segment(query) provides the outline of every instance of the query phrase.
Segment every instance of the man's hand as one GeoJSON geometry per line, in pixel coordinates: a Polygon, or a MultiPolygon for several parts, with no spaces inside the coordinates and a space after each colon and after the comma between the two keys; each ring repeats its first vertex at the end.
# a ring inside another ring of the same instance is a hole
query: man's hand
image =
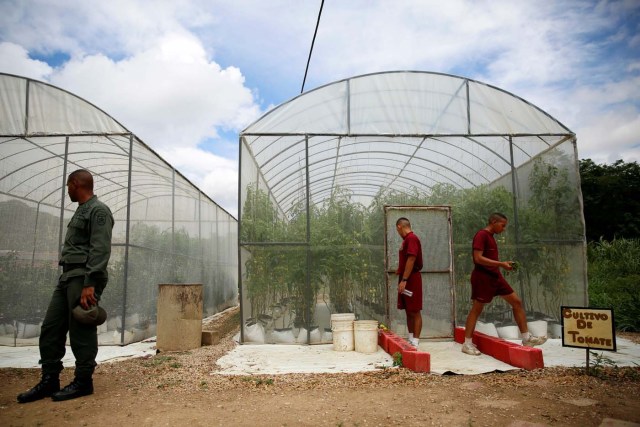
{"type": "Polygon", "coordinates": [[[502,268],[509,271],[513,270],[513,261],[505,261],[501,263],[502,268]]]}
{"type": "Polygon", "coordinates": [[[81,294],[80,299],[80,304],[86,311],[92,306],[97,305],[97,300],[95,297],[94,287],[92,286],[90,287],[84,287],[81,294]]]}
{"type": "Polygon", "coordinates": [[[404,280],[400,282],[398,286],[398,293],[402,293],[405,289],[407,284],[407,281],[404,281],[404,280]]]}

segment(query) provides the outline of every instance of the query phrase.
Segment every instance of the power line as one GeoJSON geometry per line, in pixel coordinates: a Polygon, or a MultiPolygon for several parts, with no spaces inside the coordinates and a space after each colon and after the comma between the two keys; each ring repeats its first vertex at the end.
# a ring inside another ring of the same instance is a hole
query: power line
{"type": "Polygon", "coordinates": [[[318,14],[317,21],[312,41],[309,53],[305,71],[300,94],[301,93],[303,93],[306,80],[310,62],[311,57],[315,41],[319,25],[323,7],[324,3],[324,0],[322,0],[321,3],[320,9],[318,14]]]}

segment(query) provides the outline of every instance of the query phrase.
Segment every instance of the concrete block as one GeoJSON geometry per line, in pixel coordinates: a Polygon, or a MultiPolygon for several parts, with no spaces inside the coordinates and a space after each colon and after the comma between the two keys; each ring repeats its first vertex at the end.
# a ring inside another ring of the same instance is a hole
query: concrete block
{"type": "Polygon", "coordinates": [[[509,349],[510,361],[509,363],[513,366],[519,367],[523,369],[530,370],[541,368],[544,368],[542,350],[538,348],[528,347],[515,345],[509,349]]]}
{"type": "Polygon", "coordinates": [[[491,354],[491,350],[499,338],[494,337],[478,332],[474,332],[473,337],[473,342],[476,346],[480,352],[487,354],[491,354]]]}
{"type": "Polygon", "coordinates": [[[400,338],[396,336],[393,336],[388,339],[388,353],[392,356],[397,352],[402,352],[403,348],[402,343],[400,338]]]}
{"type": "Polygon", "coordinates": [[[405,350],[402,354],[402,361],[404,366],[416,372],[430,373],[430,355],[429,353],[413,349],[414,350],[405,350]]]}
{"type": "Polygon", "coordinates": [[[219,343],[221,337],[218,331],[202,331],[202,336],[201,345],[204,346],[215,345],[219,343]]]}
{"type": "Polygon", "coordinates": [[[511,364],[511,358],[510,353],[512,347],[519,347],[519,345],[508,341],[503,340],[499,340],[492,346],[490,355],[496,359],[508,364],[511,364]]]}
{"type": "Polygon", "coordinates": [[[464,343],[465,335],[465,329],[461,327],[456,327],[454,330],[454,339],[456,343],[462,344],[464,343]]]}
{"type": "MultiPolygon", "coordinates": [[[[544,364],[542,350],[538,348],[525,347],[500,338],[490,336],[480,332],[474,331],[473,340],[479,351],[505,363],[511,364],[513,366],[528,370],[543,368],[544,364]]],[[[454,340],[461,344],[464,342],[464,328],[458,327],[454,331],[454,340]]]]}
{"type": "Polygon", "coordinates": [[[430,354],[426,352],[420,351],[411,345],[404,339],[389,331],[382,331],[379,337],[379,342],[382,348],[391,356],[398,352],[402,354],[402,358],[403,366],[416,372],[430,372],[430,354]],[[382,345],[386,343],[386,347],[382,345]]]}
{"type": "Polygon", "coordinates": [[[390,332],[386,331],[380,331],[378,338],[378,343],[380,347],[382,347],[388,354],[388,347],[391,336],[390,332]]]}

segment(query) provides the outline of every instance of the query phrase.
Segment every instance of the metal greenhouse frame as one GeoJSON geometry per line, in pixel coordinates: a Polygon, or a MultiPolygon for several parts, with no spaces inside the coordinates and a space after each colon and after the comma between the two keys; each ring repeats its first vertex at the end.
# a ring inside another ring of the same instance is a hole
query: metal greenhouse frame
{"type": "Polygon", "coordinates": [[[66,178],[69,172],[79,168],[89,169],[95,175],[95,194],[112,209],[115,220],[112,255],[109,267],[110,280],[101,303],[109,313],[109,320],[99,328],[99,343],[123,345],[155,335],[157,285],[161,283],[203,283],[204,315],[211,315],[237,302],[237,221],[132,133],[106,113],[85,100],[49,84],[13,75],[0,74],[0,210],[3,220],[0,235],[0,345],[31,345],[36,344],[40,325],[59,272],[57,264],[65,226],[77,207],[66,196],[66,178]]]}
{"type": "MultiPolygon", "coordinates": [[[[489,213],[502,210],[512,221],[501,245],[502,256],[523,260],[524,269],[510,279],[524,300],[532,321],[547,321],[551,336],[557,325],[561,303],[587,303],[586,248],[575,134],[547,113],[514,94],[481,82],[448,74],[414,71],[397,71],[363,75],[337,81],[302,94],[272,109],[240,133],[240,164],[238,253],[243,342],[309,343],[330,342],[329,314],[352,311],[359,317],[388,322],[394,331],[403,332],[401,312],[395,309],[394,272],[384,271],[384,205],[451,207],[453,249],[451,262],[455,271],[453,284],[430,279],[437,291],[425,300],[427,325],[462,322],[469,307],[470,243],[474,233],[485,225],[489,213]],[[455,296],[454,319],[444,319],[437,309],[439,295],[450,290],[455,296]]],[[[482,320],[499,325],[513,322],[504,306],[496,302],[482,320]]],[[[434,225],[427,219],[413,227],[428,240],[441,238],[433,234],[434,225]]],[[[442,331],[427,331],[427,336],[443,336],[442,331]]]]}

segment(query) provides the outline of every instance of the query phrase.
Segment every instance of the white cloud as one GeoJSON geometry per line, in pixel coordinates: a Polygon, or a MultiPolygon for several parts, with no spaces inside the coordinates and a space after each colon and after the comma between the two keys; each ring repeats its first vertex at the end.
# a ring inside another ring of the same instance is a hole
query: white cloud
{"type": "Polygon", "coordinates": [[[222,207],[237,218],[238,172],[238,162],[192,147],[173,147],[159,150],[160,155],[169,160],[171,164],[222,207]]]}
{"type": "Polygon", "coordinates": [[[640,161],[640,142],[637,137],[640,133],[640,116],[636,110],[628,108],[617,108],[601,114],[591,122],[585,121],[583,125],[575,130],[578,138],[578,150],[581,158],[590,158],[598,163],[611,163],[620,159],[627,161],[640,161]]]}
{"type": "MultiPolygon", "coordinates": [[[[209,157],[202,147],[217,143],[228,145],[218,134],[242,129],[261,114],[260,104],[277,104],[298,95],[320,2],[263,1],[183,0],[85,2],[81,0],[4,0],[0,5],[0,41],[10,42],[0,44],[0,70],[47,80],[81,96],[105,110],[159,152],[230,211],[235,209],[237,170],[218,156],[209,157]],[[61,51],[72,59],[54,68],[29,56],[50,55],[61,51]]],[[[415,0],[397,1],[352,0],[325,4],[307,81],[307,89],[355,75],[388,70],[411,69],[459,74],[503,88],[539,106],[577,133],[580,155],[600,159],[618,156],[628,160],[638,159],[639,36],[620,25],[626,16],[638,16],[638,2],[533,2],[502,0],[480,2],[468,0],[434,1],[415,0]],[[615,42],[625,43],[627,56],[606,57],[615,42]]]]}
{"type": "Polygon", "coordinates": [[[29,58],[28,51],[23,47],[14,43],[8,42],[0,42],[0,71],[7,73],[28,77],[38,80],[45,80],[47,76],[51,73],[52,69],[46,62],[35,60],[29,58]]]}
{"type": "Polygon", "coordinates": [[[251,90],[244,86],[244,79],[238,68],[230,67],[223,69],[216,63],[207,59],[206,53],[197,38],[184,34],[168,34],[158,41],[157,45],[132,57],[117,62],[102,55],[93,55],[71,60],[53,74],[50,81],[55,84],[83,97],[110,113],[125,126],[154,148],[177,146],[195,147],[206,138],[216,138],[218,129],[237,129],[259,116],[259,107],[255,104],[251,90]]]}
{"type": "Polygon", "coordinates": [[[80,55],[102,53],[110,57],[127,56],[149,49],[157,39],[166,34],[210,25],[213,18],[208,11],[211,7],[207,1],[171,0],[143,1],[127,0],[93,1],[77,0],[3,0],[0,6],[0,36],[18,41],[30,51],[43,54],[61,51],[69,53],[73,56],[80,55]]]}

